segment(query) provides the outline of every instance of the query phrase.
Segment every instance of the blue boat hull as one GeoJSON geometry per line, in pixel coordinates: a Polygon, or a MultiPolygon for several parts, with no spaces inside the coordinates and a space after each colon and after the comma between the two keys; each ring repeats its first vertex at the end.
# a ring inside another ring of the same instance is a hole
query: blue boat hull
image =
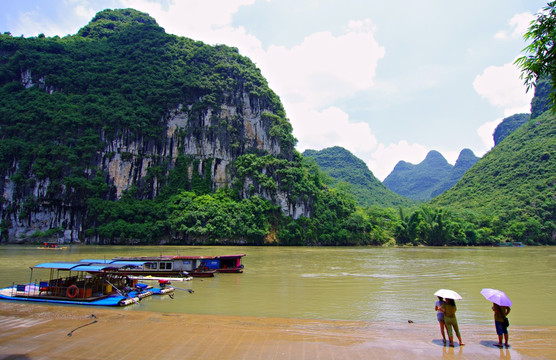
{"type": "Polygon", "coordinates": [[[68,300],[51,299],[43,298],[20,296],[6,296],[0,294],[0,299],[10,300],[15,301],[24,301],[33,302],[48,303],[67,304],[78,305],[101,306],[122,306],[121,301],[126,299],[125,297],[117,295],[111,296],[104,298],[90,301],[68,300]]]}
{"type": "MultiPolygon", "coordinates": [[[[17,295],[17,290],[13,287],[9,287],[0,289],[0,299],[16,301],[21,301],[45,303],[68,304],[77,305],[100,306],[123,306],[132,304],[138,301],[137,294],[135,293],[130,293],[128,297],[117,294],[113,294],[106,297],[85,301],[86,300],[70,299],[66,300],[39,296],[27,296],[17,295]]],[[[36,284],[27,284],[25,289],[36,287],[36,284]]]]}

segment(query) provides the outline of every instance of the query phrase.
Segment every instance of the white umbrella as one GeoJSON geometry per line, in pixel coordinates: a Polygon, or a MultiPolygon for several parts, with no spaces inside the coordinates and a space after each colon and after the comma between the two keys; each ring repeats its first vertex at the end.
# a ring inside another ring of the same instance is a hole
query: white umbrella
{"type": "Polygon", "coordinates": [[[500,290],[488,288],[483,288],[480,292],[486,299],[500,306],[508,306],[508,307],[512,306],[512,302],[506,294],[500,290]]]}
{"type": "Polygon", "coordinates": [[[441,289],[434,293],[434,295],[439,296],[444,298],[458,300],[463,298],[456,292],[452,290],[446,289],[441,289]]]}

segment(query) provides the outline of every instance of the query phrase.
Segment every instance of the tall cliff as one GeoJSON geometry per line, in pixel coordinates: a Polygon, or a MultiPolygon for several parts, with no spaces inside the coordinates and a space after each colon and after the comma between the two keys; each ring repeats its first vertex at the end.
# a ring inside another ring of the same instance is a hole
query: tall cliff
{"type": "Polygon", "coordinates": [[[130,9],[101,11],[75,35],[64,37],[15,38],[8,34],[0,35],[0,189],[3,195],[0,205],[2,238],[12,241],[24,240],[31,236],[56,231],[63,234],[65,241],[83,240],[87,226],[96,221],[89,215],[89,199],[117,200],[128,194],[138,199],[154,199],[163,192],[178,188],[202,193],[235,186],[243,197],[260,195],[278,205],[286,215],[296,218],[302,215],[310,216],[311,197],[293,196],[287,188],[276,186],[276,191],[269,191],[249,175],[241,184],[236,184],[235,160],[246,155],[268,156],[286,161],[293,161],[295,140],[279,98],[270,89],[256,66],[234,48],[208,45],[185,38],[167,34],[149,15],[130,9]]]}

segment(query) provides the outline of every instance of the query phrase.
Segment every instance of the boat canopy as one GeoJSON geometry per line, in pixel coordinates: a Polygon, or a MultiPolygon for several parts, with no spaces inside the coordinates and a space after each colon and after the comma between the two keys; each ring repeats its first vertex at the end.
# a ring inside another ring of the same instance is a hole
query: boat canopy
{"type": "Polygon", "coordinates": [[[32,268],[52,269],[61,270],[77,271],[94,272],[98,272],[108,270],[114,270],[123,268],[128,267],[139,267],[145,264],[147,262],[141,262],[137,261],[133,262],[125,262],[103,263],[87,262],[82,261],[78,262],[70,262],[48,263],[44,263],[36,265],[32,268]]]}
{"type": "Polygon", "coordinates": [[[137,261],[127,260],[111,259],[107,260],[107,259],[102,260],[94,259],[83,259],[78,261],[80,262],[78,263],[97,264],[101,264],[122,265],[117,268],[119,268],[127,266],[132,267],[138,267],[142,266],[147,263],[150,263],[147,261],[137,261]]]}
{"type": "Polygon", "coordinates": [[[56,269],[61,270],[70,270],[74,267],[80,265],[80,264],[73,262],[59,262],[57,263],[44,263],[36,265],[32,268],[56,269]]]}

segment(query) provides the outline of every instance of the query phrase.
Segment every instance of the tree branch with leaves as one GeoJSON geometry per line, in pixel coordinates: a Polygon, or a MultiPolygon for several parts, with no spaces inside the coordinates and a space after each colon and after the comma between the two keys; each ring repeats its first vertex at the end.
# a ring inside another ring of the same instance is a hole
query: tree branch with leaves
{"type": "Polygon", "coordinates": [[[556,36],[556,1],[551,1],[537,14],[537,18],[532,22],[528,30],[524,35],[524,39],[532,42],[522,50],[526,54],[516,59],[515,64],[521,68],[521,78],[524,82],[528,92],[532,87],[536,87],[537,81],[541,78],[546,77],[551,79],[552,91],[550,98],[551,107],[555,112],[556,108],[556,77],[556,48],[554,47],[556,36]]]}

